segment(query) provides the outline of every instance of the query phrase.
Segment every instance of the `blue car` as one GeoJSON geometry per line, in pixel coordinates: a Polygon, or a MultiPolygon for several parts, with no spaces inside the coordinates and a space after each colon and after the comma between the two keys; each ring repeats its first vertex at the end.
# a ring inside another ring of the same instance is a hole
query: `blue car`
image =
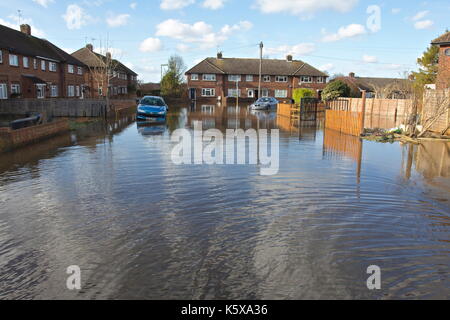
{"type": "Polygon", "coordinates": [[[158,122],[165,122],[168,110],[168,106],[167,105],[162,97],[152,96],[146,96],[140,100],[137,110],[137,121],[158,122]]]}

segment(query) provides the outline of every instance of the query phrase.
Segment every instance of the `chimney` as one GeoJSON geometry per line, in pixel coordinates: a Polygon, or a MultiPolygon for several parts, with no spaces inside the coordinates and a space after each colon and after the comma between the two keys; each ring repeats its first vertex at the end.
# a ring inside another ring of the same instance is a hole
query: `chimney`
{"type": "Polygon", "coordinates": [[[286,59],[288,62],[292,62],[293,60],[293,56],[291,55],[287,55],[286,59]]]}
{"type": "Polygon", "coordinates": [[[223,59],[223,53],[222,52],[218,52],[217,55],[217,59],[223,59]]]}
{"type": "Polygon", "coordinates": [[[93,50],[93,45],[91,44],[87,44],[86,47],[88,49],[92,52],[93,50]]]}
{"type": "Polygon", "coordinates": [[[106,52],[106,58],[109,60],[113,59],[112,58],[112,56],[110,52],[106,52]]]}
{"type": "Polygon", "coordinates": [[[356,73],[352,72],[350,73],[349,74],[350,79],[351,78],[355,78],[355,74],[356,73]]]}
{"type": "Polygon", "coordinates": [[[31,36],[31,29],[30,25],[26,24],[22,24],[21,26],[20,24],[20,30],[21,32],[30,36],[31,36]]]}

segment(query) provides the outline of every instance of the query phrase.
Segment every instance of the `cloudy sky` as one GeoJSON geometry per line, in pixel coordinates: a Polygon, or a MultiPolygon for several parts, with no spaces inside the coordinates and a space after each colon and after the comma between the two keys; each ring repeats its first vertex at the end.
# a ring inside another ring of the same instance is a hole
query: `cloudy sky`
{"type": "Polygon", "coordinates": [[[98,51],[109,47],[116,58],[135,70],[143,81],[159,81],[161,64],[165,63],[170,55],[176,53],[183,57],[188,67],[208,56],[215,56],[218,50],[222,51],[225,57],[258,57],[258,42],[264,41],[264,56],[271,58],[283,58],[289,53],[331,74],[353,72],[362,76],[376,76],[399,77],[406,71],[416,69],[416,60],[431,41],[449,28],[450,2],[446,1],[388,0],[381,1],[369,0],[159,0],[0,0],[0,23],[17,29],[20,22],[30,23],[35,36],[46,38],[70,53],[91,42],[98,51]]]}

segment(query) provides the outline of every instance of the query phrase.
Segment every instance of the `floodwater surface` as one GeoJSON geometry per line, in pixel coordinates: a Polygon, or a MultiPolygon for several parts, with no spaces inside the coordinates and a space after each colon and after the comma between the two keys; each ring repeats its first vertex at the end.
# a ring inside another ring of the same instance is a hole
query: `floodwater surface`
{"type": "Polygon", "coordinates": [[[252,112],[245,107],[219,107],[212,105],[195,105],[184,108],[172,108],[166,124],[140,126],[130,117],[110,122],[97,122],[66,135],[0,155],[0,299],[322,299],[450,299],[450,143],[428,142],[421,145],[375,143],[325,130],[322,123],[304,125],[299,129],[288,119],[277,117],[276,113],[252,112]],[[261,176],[259,165],[175,165],[171,159],[171,134],[177,127],[192,130],[194,121],[200,121],[205,129],[280,129],[280,167],[277,175],[261,176]],[[81,291],[71,291],[66,288],[67,266],[76,265],[81,269],[81,291]],[[366,285],[367,267],[377,265],[381,270],[381,290],[369,290],[366,285]]]}

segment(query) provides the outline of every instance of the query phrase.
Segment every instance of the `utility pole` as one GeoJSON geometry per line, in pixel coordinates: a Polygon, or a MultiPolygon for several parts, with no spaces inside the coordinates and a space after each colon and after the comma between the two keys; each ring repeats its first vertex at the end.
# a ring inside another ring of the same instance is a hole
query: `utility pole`
{"type": "Polygon", "coordinates": [[[163,75],[163,69],[164,67],[168,67],[170,65],[166,64],[161,64],[161,78],[160,83],[162,83],[163,75]]]}
{"type": "Polygon", "coordinates": [[[261,90],[262,72],[262,66],[263,50],[263,46],[264,48],[263,42],[260,42],[260,46],[259,44],[260,50],[260,58],[259,75],[258,93],[258,100],[261,96],[261,90]]]}

